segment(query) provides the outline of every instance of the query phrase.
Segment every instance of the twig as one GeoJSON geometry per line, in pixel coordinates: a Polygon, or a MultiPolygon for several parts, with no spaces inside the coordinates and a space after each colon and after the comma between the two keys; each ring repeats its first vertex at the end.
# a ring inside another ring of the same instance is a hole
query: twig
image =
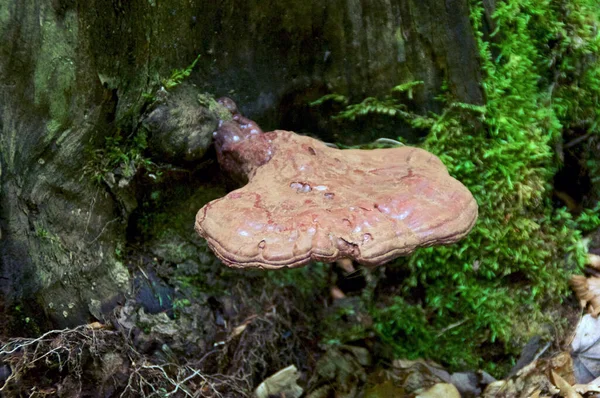
{"type": "Polygon", "coordinates": [[[466,318],[462,320],[452,324],[442,329],[436,336],[437,337],[438,337],[442,336],[445,332],[461,325],[469,320],[470,319],[466,318]]]}
{"type": "Polygon", "coordinates": [[[90,244],[95,243],[105,231],[108,225],[120,219],[117,217],[105,223],[105,224],[100,232],[92,241],[89,241],[86,243],[90,244]]]}
{"type": "Polygon", "coordinates": [[[592,134],[591,132],[586,134],[585,134],[574,139],[565,144],[564,144],[563,148],[566,149],[570,148],[577,145],[582,142],[588,139],[592,134]]]}
{"type": "Polygon", "coordinates": [[[9,351],[5,351],[8,346],[15,343],[16,341],[9,342],[0,347],[0,355],[6,355],[11,354],[25,347],[39,342],[43,340],[48,336],[52,334],[57,334],[64,333],[75,330],[83,326],[79,326],[78,328],[72,329],[52,330],[45,333],[39,337],[34,339],[30,339],[24,340],[25,342],[19,344],[9,351]]]}

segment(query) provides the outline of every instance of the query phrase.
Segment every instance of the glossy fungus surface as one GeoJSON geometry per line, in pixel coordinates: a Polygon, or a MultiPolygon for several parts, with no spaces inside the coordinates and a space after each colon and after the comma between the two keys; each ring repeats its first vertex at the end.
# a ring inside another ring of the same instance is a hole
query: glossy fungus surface
{"type": "Polygon", "coordinates": [[[302,266],[313,260],[331,262],[341,258],[349,258],[368,266],[376,266],[410,253],[419,247],[453,243],[466,235],[477,220],[477,204],[468,189],[449,175],[446,168],[437,157],[419,148],[409,147],[369,150],[342,150],[329,147],[315,139],[286,131],[265,132],[242,127],[240,121],[223,122],[215,135],[219,161],[225,170],[248,181],[245,186],[205,205],[197,214],[195,228],[222,261],[229,266],[271,269],[302,266]]]}

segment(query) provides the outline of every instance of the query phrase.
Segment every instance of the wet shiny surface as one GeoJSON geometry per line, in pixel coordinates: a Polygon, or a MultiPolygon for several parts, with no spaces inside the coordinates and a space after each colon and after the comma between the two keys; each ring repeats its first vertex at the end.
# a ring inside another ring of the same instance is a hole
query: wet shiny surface
{"type": "Polygon", "coordinates": [[[243,164],[250,181],[247,185],[204,206],[197,215],[196,228],[226,265],[237,267],[280,268],[301,266],[313,260],[334,261],[339,258],[348,257],[367,265],[378,265],[410,253],[418,247],[455,242],[469,232],[477,217],[477,205],[469,191],[458,181],[449,176],[444,165],[433,155],[421,149],[408,147],[371,150],[341,150],[328,147],[318,140],[284,131],[247,136],[239,151],[229,153],[244,159],[243,164]]]}

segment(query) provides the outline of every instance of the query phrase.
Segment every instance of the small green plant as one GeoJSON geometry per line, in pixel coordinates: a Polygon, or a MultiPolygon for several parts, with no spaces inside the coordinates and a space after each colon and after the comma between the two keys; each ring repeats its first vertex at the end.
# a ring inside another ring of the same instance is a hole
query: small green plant
{"type": "Polygon", "coordinates": [[[157,165],[144,155],[147,145],[147,137],[145,131],[141,130],[131,136],[126,138],[119,132],[111,136],[105,137],[105,144],[103,148],[92,151],[90,155],[91,161],[84,167],[84,175],[89,175],[94,182],[99,183],[104,181],[107,177],[107,173],[111,173],[118,169],[120,175],[128,179],[133,177],[140,169],[144,169],[156,179],[160,177],[161,172],[157,165]]]}
{"type": "Polygon", "coordinates": [[[173,313],[175,318],[179,318],[182,310],[187,307],[191,306],[191,302],[189,299],[185,298],[179,298],[172,300],[172,305],[173,313]]]}
{"type": "Polygon", "coordinates": [[[314,101],[309,103],[309,106],[314,107],[319,106],[325,103],[330,102],[339,103],[343,105],[347,105],[349,101],[347,97],[343,95],[332,93],[334,94],[329,94],[322,97],[314,101]]]}
{"type": "Polygon", "coordinates": [[[41,227],[35,229],[37,237],[44,239],[48,239],[50,235],[50,233],[45,228],[41,227]]]}
{"type": "Polygon", "coordinates": [[[36,222],[34,222],[35,226],[35,235],[39,238],[41,242],[52,245],[52,247],[60,251],[65,252],[69,251],[64,247],[62,239],[56,234],[51,232],[45,227],[40,225],[36,222]]]}
{"type": "Polygon", "coordinates": [[[391,89],[392,93],[407,93],[407,96],[409,100],[413,100],[413,88],[420,85],[422,85],[425,83],[422,81],[413,81],[405,83],[396,86],[391,89]]]}
{"type": "Polygon", "coordinates": [[[37,336],[41,333],[39,326],[35,321],[35,319],[27,315],[27,306],[18,304],[13,307],[12,311],[8,311],[11,313],[13,320],[16,324],[13,324],[12,327],[16,327],[23,333],[29,336],[37,336]]]}
{"type": "Polygon", "coordinates": [[[192,63],[187,67],[183,69],[174,69],[169,77],[169,78],[163,80],[162,83],[163,86],[167,91],[175,87],[188,77],[189,77],[193,69],[196,65],[202,55],[198,55],[192,63]]]}
{"type": "Polygon", "coordinates": [[[115,256],[117,260],[123,260],[123,246],[122,242],[118,242],[116,245],[115,250],[115,256]]]}
{"type": "Polygon", "coordinates": [[[366,98],[360,103],[348,105],[349,99],[345,96],[338,94],[332,94],[326,95],[311,103],[310,106],[319,106],[327,102],[335,102],[344,105],[345,109],[338,114],[334,116],[334,119],[354,120],[358,117],[375,114],[386,115],[393,117],[399,117],[405,120],[419,122],[426,124],[428,119],[407,111],[406,105],[403,102],[396,94],[401,93],[407,93],[409,99],[412,99],[414,87],[422,85],[424,81],[415,81],[398,85],[391,89],[391,94],[382,99],[371,97],[366,98]]]}
{"type": "MultiPolygon", "coordinates": [[[[168,91],[176,87],[189,77],[194,68],[197,64],[201,57],[200,53],[190,65],[183,69],[173,69],[169,77],[160,79],[160,88],[168,91]]],[[[142,96],[148,103],[154,102],[156,98],[156,85],[151,85],[148,89],[148,91],[143,93],[142,96]]]]}

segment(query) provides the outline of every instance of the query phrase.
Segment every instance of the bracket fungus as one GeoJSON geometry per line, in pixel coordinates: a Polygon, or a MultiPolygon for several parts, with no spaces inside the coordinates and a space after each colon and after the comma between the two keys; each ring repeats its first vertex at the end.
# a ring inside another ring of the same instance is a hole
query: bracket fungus
{"type": "Polygon", "coordinates": [[[271,269],[300,267],[312,261],[333,262],[346,257],[366,266],[377,266],[413,252],[416,248],[456,242],[467,234],[476,222],[478,211],[477,204],[468,189],[449,175],[446,168],[436,156],[420,148],[406,147],[369,150],[335,149],[316,139],[281,130],[263,133],[255,123],[239,115],[236,107],[222,98],[233,115],[233,121],[223,122],[214,136],[219,162],[223,169],[239,179],[248,181],[246,185],[203,206],[197,214],[195,228],[219,258],[228,266],[240,268],[250,267],[271,269]]]}

